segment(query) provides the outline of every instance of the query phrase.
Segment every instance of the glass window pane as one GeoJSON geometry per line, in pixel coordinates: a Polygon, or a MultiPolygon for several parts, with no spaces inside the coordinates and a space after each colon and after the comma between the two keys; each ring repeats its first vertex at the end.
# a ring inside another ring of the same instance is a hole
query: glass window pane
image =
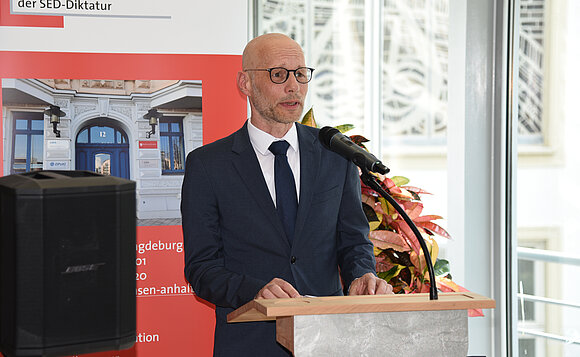
{"type": "MultiPolygon", "coordinates": [[[[440,1],[352,0],[258,0],[256,5],[258,34],[277,32],[283,33],[295,39],[305,49],[306,65],[315,68],[305,109],[312,107],[318,126],[352,124],[356,127],[346,135],[364,135],[371,140],[367,147],[372,150],[383,148],[383,161],[406,169],[400,173],[411,180],[409,184],[433,193],[432,197],[422,196],[421,200],[425,207],[423,213],[447,217],[447,175],[446,156],[447,108],[449,5],[447,0],[440,1]],[[393,137],[405,138],[405,148],[400,146],[402,140],[392,141],[393,137]],[[374,12],[375,8],[382,13],[379,17],[374,12]],[[441,150],[433,150],[433,145],[438,145],[441,150]]],[[[440,240],[440,258],[449,259],[453,270],[454,259],[445,256],[447,240],[440,240]]],[[[445,227],[447,222],[437,222],[445,227]]],[[[464,267],[455,265],[456,270],[464,267]]]]}
{"type": "Polygon", "coordinates": [[[161,158],[162,170],[171,170],[171,163],[170,152],[169,137],[165,136],[161,136],[160,139],[160,146],[161,158]]]}
{"type": "Polygon", "coordinates": [[[84,129],[78,134],[77,138],[77,142],[80,143],[88,143],[88,129],[84,129]]]}
{"type": "Polygon", "coordinates": [[[43,161],[43,149],[44,139],[43,135],[31,135],[31,152],[30,159],[31,169],[34,164],[34,167],[42,167],[43,161]]]}
{"type": "Polygon", "coordinates": [[[120,132],[118,131],[116,131],[116,142],[117,144],[121,144],[122,142],[122,136],[120,132]]]}
{"type": "Polygon", "coordinates": [[[368,1],[351,1],[347,4],[343,1],[285,1],[261,0],[258,7],[259,17],[259,34],[274,32],[283,33],[293,38],[306,50],[307,65],[315,68],[313,79],[309,84],[309,101],[306,110],[312,105],[315,109],[315,118],[324,120],[323,125],[353,124],[360,131],[364,130],[364,114],[366,90],[365,83],[365,8],[368,1]],[[306,27],[311,27],[312,31],[306,31],[306,27]]]}
{"type": "Polygon", "coordinates": [[[536,347],[535,349],[536,341],[534,338],[521,338],[523,339],[519,339],[519,355],[521,356],[528,357],[533,357],[537,356],[536,347]]]}
{"type": "Polygon", "coordinates": [[[174,136],[172,138],[173,160],[173,169],[176,170],[183,170],[183,159],[184,155],[183,144],[183,139],[182,137],[174,136]]]}
{"type": "MultiPolygon", "coordinates": [[[[533,261],[519,259],[518,262],[518,268],[519,282],[520,286],[518,290],[521,293],[533,295],[536,290],[535,285],[535,270],[534,272],[535,265],[533,261]]],[[[524,301],[523,305],[519,303],[518,313],[519,319],[522,320],[535,321],[535,314],[534,303],[530,301],[524,301]]]]}
{"type": "Polygon", "coordinates": [[[14,142],[13,165],[13,172],[15,173],[26,172],[27,160],[27,135],[16,134],[14,138],[15,142],[14,142]]]}
{"type": "Polygon", "coordinates": [[[447,108],[448,18],[448,6],[439,6],[439,2],[424,1],[418,2],[394,1],[385,1],[383,30],[384,36],[382,99],[384,145],[414,145],[441,145],[445,144],[447,121],[447,108]]]}
{"type": "Polygon", "coordinates": [[[519,52],[520,57],[518,83],[518,140],[520,144],[541,144],[543,140],[542,130],[544,125],[543,114],[544,107],[543,100],[544,73],[545,67],[544,54],[544,23],[545,19],[544,15],[546,8],[544,0],[521,0],[520,7],[520,40],[519,52]]]}
{"type": "Polygon", "coordinates": [[[580,13],[580,1],[556,1],[520,0],[518,68],[514,68],[514,77],[518,77],[518,85],[514,88],[518,106],[517,141],[518,164],[514,187],[517,187],[516,200],[517,244],[519,265],[517,287],[518,316],[519,348],[520,355],[547,356],[580,356],[580,344],[570,341],[577,341],[580,334],[580,308],[566,307],[566,303],[578,305],[580,290],[577,283],[580,272],[579,263],[560,261],[559,256],[564,255],[580,260],[580,251],[578,247],[578,218],[580,214],[580,163],[578,152],[578,134],[580,130],[577,105],[579,95],[580,69],[577,64],[580,51],[580,43],[577,38],[580,31],[580,25],[575,17],[580,13]],[[530,249],[535,255],[522,266],[522,260],[530,249]],[[529,296],[549,301],[530,303],[529,296]]]}
{"type": "Polygon", "coordinates": [[[110,127],[99,126],[95,126],[90,128],[90,143],[115,143],[114,129],[110,127]]]}
{"type": "Polygon", "coordinates": [[[159,128],[160,132],[166,132],[170,131],[168,129],[168,123],[166,122],[162,122],[159,124],[159,128]]]}
{"type": "Polygon", "coordinates": [[[14,164],[13,168],[13,172],[14,174],[18,174],[27,172],[26,169],[26,165],[24,164],[14,164]]]}
{"type": "Polygon", "coordinates": [[[44,130],[44,121],[42,120],[31,120],[31,129],[34,130],[44,130]]]}
{"type": "Polygon", "coordinates": [[[15,122],[15,129],[18,130],[27,130],[28,128],[28,120],[22,119],[16,119],[15,122]]]}
{"type": "Polygon", "coordinates": [[[96,172],[103,175],[111,175],[110,167],[111,163],[111,158],[110,154],[106,153],[100,153],[95,155],[95,172],[96,172]]]}
{"type": "Polygon", "coordinates": [[[181,125],[177,122],[172,122],[171,125],[171,132],[174,133],[179,133],[181,131],[180,126],[181,125]]]}

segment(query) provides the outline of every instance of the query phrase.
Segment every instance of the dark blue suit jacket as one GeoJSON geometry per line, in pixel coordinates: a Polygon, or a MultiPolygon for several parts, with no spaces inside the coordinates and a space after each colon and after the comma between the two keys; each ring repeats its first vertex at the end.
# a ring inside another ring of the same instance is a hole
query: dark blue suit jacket
{"type": "Polygon", "coordinates": [[[301,167],[299,206],[294,239],[291,245],[286,237],[249,138],[246,124],[232,135],[192,151],[187,158],[181,205],[185,251],[185,274],[197,295],[216,305],[216,325],[214,354],[221,356],[266,356],[287,355],[286,350],[275,342],[275,324],[266,322],[227,324],[225,315],[254,298],[258,291],[276,276],[288,281],[303,295],[325,296],[342,294],[341,275],[347,288],[354,279],[370,272],[375,272],[373,247],[368,238],[369,226],[362,210],[358,169],[345,159],[323,147],[318,139],[318,129],[297,124],[301,167]]]}

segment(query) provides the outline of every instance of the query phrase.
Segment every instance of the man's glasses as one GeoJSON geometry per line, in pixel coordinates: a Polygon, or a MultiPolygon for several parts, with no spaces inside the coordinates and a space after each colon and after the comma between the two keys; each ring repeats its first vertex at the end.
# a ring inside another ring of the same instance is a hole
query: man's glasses
{"type": "Polygon", "coordinates": [[[289,70],[285,68],[281,67],[273,67],[275,68],[261,69],[247,69],[243,71],[268,71],[270,76],[271,81],[276,84],[281,84],[286,82],[289,76],[289,72],[293,72],[297,82],[304,84],[308,83],[312,78],[313,68],[305,67],[300,67],[294,70],[289,70]]]}

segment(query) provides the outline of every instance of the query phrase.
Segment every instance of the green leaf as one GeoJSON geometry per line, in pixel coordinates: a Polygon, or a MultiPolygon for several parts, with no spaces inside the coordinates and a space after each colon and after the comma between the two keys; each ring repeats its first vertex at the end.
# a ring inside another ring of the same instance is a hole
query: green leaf
{"type": "Polygon", "coordinates": [[[402,176],[395,176],[391,177],[391,179],[395,184],[397,186],[402,186],[407,184],[411,181],[407,178],[402,176]]]}
{"type": "Polygon", "coordinates": [[[420,201],[421,199],[419,195],[415,192],[410,190],[406,190],[413,196],[413,200],[420,201]]]}
{"type": "Polygon", "coordinates": [[[343,124],[335,127],[337,129],[342,133],[348,132],[348,131],[353,129],[354,127],[354,125],[350,124],[343,124]]]}
{"type": "Polygon", "coordinates": [[[449,274],[450,270],[449,261],[444,259],[440,259],[438,258],[434,266],[434,272],[436,276],[445,276],[449,274]]]}
{"type": "Polygon", "coordinates": [[[389,270],[385,272],[378,273],[377,276],[382,279],[388,282],[389,281],[393,278],[399,275],[400,271],[406,267],[399,265],[395,265],[389,270]]]}
{"type": "Polygon", "coordinates": [[[317,125],[314,118],[313,112],[313,108],[310,108],[306,114],[304,116],[301,122],[301,124],[308,126],[315,127],[316,129],[317,125]]]}

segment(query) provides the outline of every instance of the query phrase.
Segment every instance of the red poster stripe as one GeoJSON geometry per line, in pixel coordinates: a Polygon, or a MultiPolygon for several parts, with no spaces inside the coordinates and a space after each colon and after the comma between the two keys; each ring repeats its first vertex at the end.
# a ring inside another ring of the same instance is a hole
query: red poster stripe
{"type": "Polygon", "coordinates": [[[29,27],[64,28],[64,18],[61,16],[29,15],[14,15],[10,13],[10,0],[0,0],[0,26],[29,27]]]}

